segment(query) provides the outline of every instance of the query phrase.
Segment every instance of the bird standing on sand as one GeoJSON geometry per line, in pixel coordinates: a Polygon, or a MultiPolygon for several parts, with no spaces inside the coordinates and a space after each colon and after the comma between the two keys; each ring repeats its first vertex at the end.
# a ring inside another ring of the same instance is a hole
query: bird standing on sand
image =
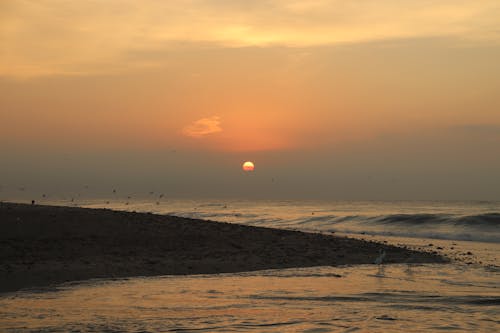
{"type": "Polygon", "coordinates": [[[379,250],[379,256],[375,259],[374,264],[381,265],[383,261],[386,255],[386,254],[385,250],[379,250]]]}

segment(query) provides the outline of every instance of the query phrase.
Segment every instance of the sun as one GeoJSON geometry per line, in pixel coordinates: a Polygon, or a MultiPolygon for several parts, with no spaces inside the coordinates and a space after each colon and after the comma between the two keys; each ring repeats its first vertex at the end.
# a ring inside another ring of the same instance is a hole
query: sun
{"type": "Polygon", "coordinates": [[[244,171],[249,172],[254,170],[254,163],[250,161],[245,161],[247,162],[244,162],[242,167],[244,171]]]}

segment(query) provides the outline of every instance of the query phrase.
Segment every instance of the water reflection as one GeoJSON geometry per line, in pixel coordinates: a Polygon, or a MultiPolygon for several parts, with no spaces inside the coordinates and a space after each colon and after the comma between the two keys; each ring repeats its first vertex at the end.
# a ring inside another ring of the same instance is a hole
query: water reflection
{"type": "Polygon", "coordinates": [[[165,331],[228,332],[344,332],[355,331],[384,332],[452,330],[490,332],[498,330],[500,301],[498,272],[488,272],[481,268],[463,267],[459,265],[384,265],[335,268],[329,267],[281,270],[211,276],[198,276],[143,278],[109,281],[99,280],[61,286],[57,290],[29,291],[3,295],[0,299],[0,332],[32,331],[59,332],[64,331],[150,332],[165,331]]]}

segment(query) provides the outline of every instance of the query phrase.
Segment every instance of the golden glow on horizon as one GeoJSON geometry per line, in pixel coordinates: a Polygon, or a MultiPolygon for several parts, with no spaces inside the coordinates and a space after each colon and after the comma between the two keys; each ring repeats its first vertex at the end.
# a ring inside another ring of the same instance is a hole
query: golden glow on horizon
{"type": "Polygon", "coordinates": [[[247,162],[244,162],[242,167],[245,172],[249,172],[254,171],[254,163],[250,161],[245,161],[247,162]]]}

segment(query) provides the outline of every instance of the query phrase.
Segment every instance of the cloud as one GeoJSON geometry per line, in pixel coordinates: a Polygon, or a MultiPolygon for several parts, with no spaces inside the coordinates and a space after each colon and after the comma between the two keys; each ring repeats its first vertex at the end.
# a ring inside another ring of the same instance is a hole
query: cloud
{"type": "Polygon", "coordinates": [[[214,117],[204,118],[200,119],[187,126],[183,128],[182,133],[186,136],[194,138],[200,138],[205,136],[211,134],[217,133],[222,131],[222,128],[220,126],[220,117],[216,116],[212,116],[214,117]]]}
{"type": "Polygon", "coordinates": [[[467,40],[493,42],[500,40],[499,27],[500,3],[496,0],[469,1],[445,0],[400,1],[390,0],[371,1],[351,0],[268,0],[264,1],[194,0],[163,1],[145,0],[140,2],[129,0],[112,0],[101,2],[85,2],[56,0],[26,1],[12,1],[6,0],[0,6],[0,76],[23,77],[62,75],[83,75],[110,72],[139,67],[148,67],[152,63],[147,59],[138,59],[132,64],[127,57],[130,52],[173,48],[180,43],[193,43],[210,44],[220,47],[270,46],[307,47],[345,43],[359,43],[377,40],[435,37],[454,37],[467,40]]]}

